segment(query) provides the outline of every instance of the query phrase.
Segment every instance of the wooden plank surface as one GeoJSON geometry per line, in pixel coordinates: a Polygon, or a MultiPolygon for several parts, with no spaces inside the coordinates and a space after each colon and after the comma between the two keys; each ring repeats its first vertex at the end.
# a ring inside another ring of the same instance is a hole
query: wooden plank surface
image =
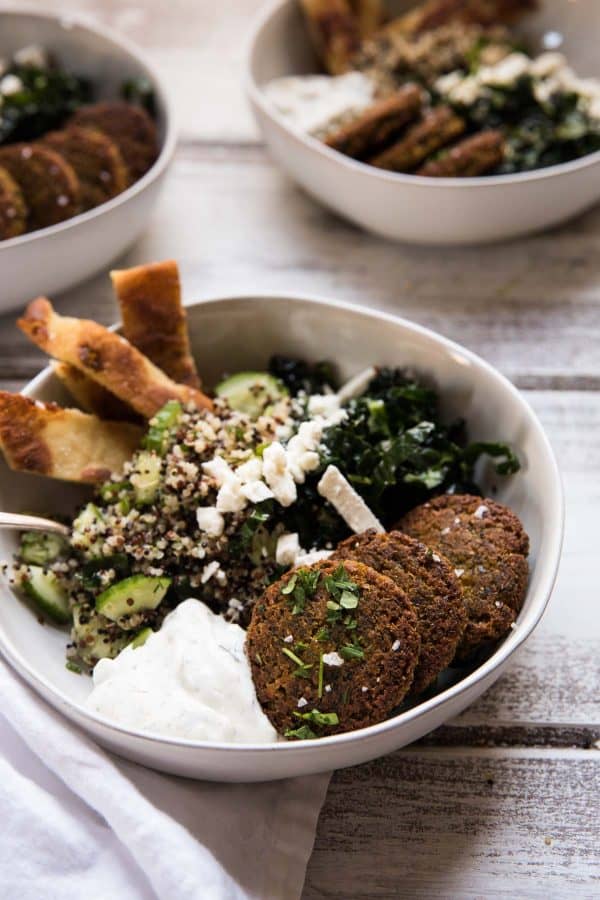
{"type": "MultiPolygon", "coordinates": [[[[597,571],[600,488],[600,208],[551,233],[497,247],[450,250],[404,247],[371,237],[318,207],[271,165],[247,110],[241,86],[245,36],[258,5],[254,0],[230,0],[226,5],[202,0],[174,0],[166,7],[157,0],[125,6],[120,0],[62,0],[60,10],[89,14],[141,44],[163,73],[175,99],[182,139],[163,197],[145,236],[119,265],[175,256],[181,263],[186,297],[267,290],[318,293],[399,313],[460,341],[495,364],[520,386],[544,423],[561,464],[567,499],[567,528],[564,555],[554,596],[542,624],[499,683],[458,718],[413,747],[334,776],[321,819],[305,888],[305,898],[369,898],[594,897],[600,892],[598,791],[600,787],[600,622],[597,571]]],[[[14,390],[38,370],[43,357],[20,337],[9,316],[0,319],[0,387],[14,390]]],[[[57,299],[60,310],[112,322],[117,314],[106,277],[99,277],[57,299]]]]}

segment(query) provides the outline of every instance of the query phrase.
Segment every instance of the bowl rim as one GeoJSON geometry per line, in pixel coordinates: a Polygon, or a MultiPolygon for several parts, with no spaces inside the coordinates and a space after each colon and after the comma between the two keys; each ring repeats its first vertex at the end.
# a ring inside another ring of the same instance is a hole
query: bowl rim
{"type": "MultiPolygon", "coordinates": [[[[529,637],[538,624],[548,605],[559,567],[564,531],[564,493],[559,468],[549,440],[536,414],[515,386],[493,366],[472,351],[428,328],[391,313],[314,294],[259,290],[255,293],[230,293],[203,299],[186,304],[187,308],[217,304],[232,305],[264,301],[271,303],[287,301],[330,308],[376,320],[383,326],[387,323],[399,326],[406,332],[417,336],[455,356],[465,359],[477,370],[485,372],[509,395],[525,416],[541,441],[552,476],[553,490],[549,496],[545,519],[549,524],[549,540],[540,584],[535,594],[533,607],[528,611],[528,623],[517,625],[488,659],[462,679],[422,702],[380,723],[352,731],[316,739],[287,742],[283,741],[264,743],[231,743],[195,740],[164,735],[123,726],[89,709],[67,696],[50,681],[37,673],[0,629],[0,649],[21,676],[46,697],[52,697],[56,706],[70,709],[70,717],[76,720],[90,719],[95,725],[122,736],[172,747],[233,754],[243,751],[256,754],[309,752],[318,747],[325,749],[370,740],[416,720],[458,697],[499,668],[529,637]]],[[[47,366],[24,387],[23,394],[34,397],[38,390],[53,380],[52,366],[47,366]]]]}
{"type": "Polygon", "coordinates": [[[268,102],[254,75],[254,61],[257,43],[265,29],[284,7],[290,6],[295,0],[269,0],[256,15],[246,42],[243,77],[244,90],[251,104],[289,136],[309,151],[358,175],[397,185],[402,184],[420,188],[473,189],[484,186],[492,187],[537,182],[582,170],[600,163],[600,150],[571,161],[520,173],[460,178],[454,177],[434,177],[386,171],[354,159],[334,150],[310,135],[293,129],[268,102]]]}
{"type": "Polygon", "coordinates": [[[136,44],[110,28],[96,22],[90,14],[79,12],[56,13],[38,8],[26,3],[17,5],[12,3],[0,5],[0,23],[5,13],[25,19],[47,20],[61,27],[76,28],[101,37],[128,56],[147,71],[164,113],[164,136],[157,159],[143,176],[119,194],[91,209],[56,224],[5,240],[0,242],[0,253],[44,239],[86,223],[111,211],[130,200],[161,176],[173,157],[177,139],[172,92],[166,87],[156,67],[136,44]]]}

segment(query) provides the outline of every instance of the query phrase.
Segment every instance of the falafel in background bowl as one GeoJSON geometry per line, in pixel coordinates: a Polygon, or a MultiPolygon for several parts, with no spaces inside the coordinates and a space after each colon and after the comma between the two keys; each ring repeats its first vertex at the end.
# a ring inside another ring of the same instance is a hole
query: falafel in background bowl
{"type": "Polygon", "coordinates": [[[600,5],[594,0],[566,3],[561,0],[456,0],[394,0],[373,4],[374,23],[360,20],[351,5],[330,0],[273,0],[258,20],[249,42],[245,87],[257,124],[276,163],[314,199],[361,228],[392,240],[431,245],[484,244],[530,234],[564,222],[594,205],[600,198],[599,104],[600,78],[596,40],[600,24],[600,5]]]}
{"type": "MultiPolygon", "coordinates": [[[[305,613],[298,614],[294,572],[289,571],[263,591],[248,629],[249,662],[258,697],[277,731],[288,731],[287,740],[237,743],[180,736],[121,721],[89,705],[90,681],[65,668],[65,631],[41,626],[29,608],[8,591],[0,609],[0,650],[16,670],[49,702],[112,751],[149,766],[188,777],[241,782],[273,780],[358,764],[407,745],[461,712],[495,682],[540,621],[548,603],[558,568],[563,534],[563,496],[557,464],[540,422],[521,395],[502,375],[477,356],[437,334],[398,317],[321,298],[262,294],[209,299],[186,306],[191,348],[207,392],[225,382],[241,387],[235,373],[265,373],[274,355],[313,364],[328,360],[336,366],[336,382],[346,387],[372,365],[403,368],[439,396],[439,419],[446,425],[464,419],[473,446],[507,444],[518,457],[518,468],[502,474],[489,457],[479,459],[473,474],[484,498],[445,493],[411,513],[395,502],[388,532],[356,534],[341,543],[333,557],[312,564],[303,573],[321,573],[305,613]],[[467,629],[457,579],[467,588],[476,581],[497,599],[480,611],[484,630],[467,629]],[[436,611],[442,594],[444,615],[433,617],[426,632],[413,607],[413,578],[418,584],[420,609],[436,611]],[[344,610],[372,625],[373,639],[357,642],[344,610]],[[353,706],[339,723],[328,704],[348,688],[353,706]],[[323,678],[304,652],[323,639],[323,678]],[[310,691],[322,694],[315,710],[299,698],[310,691]],[[319,714],[316,739],[306,712],[319,714]],[[329,637],[321,632],[324,615],[331,619],[329,637]],[[447,666],[458,648],[458,666],[447,666]],[[289,734],[290,716],[299,724],[289,734]],[[405,569],[403,588],[396,574],[405,569]],[[395,706],[401,693],[407,701],[395,706]],[[374,641],[382,633],[387,643],[374,641]],[[339,591],[338,604],[330,594],[339,591]]],[[[82,487],[11,471],[0,459],[0,506],[68,517],[89,495],[82,487]]],[[[46,369],[25,391],[32,399],[66,404],[66,396],[54,370],[46,369]]],[[[18,547],[14,533],[0,535],[0,558],[9,560],[18,547]]],[[[335,496],[335,478],[318,496],[335,496]]],[[[284,508],[292,515],[299,504],[284,508]]]]}
{"type": "Polygon", "coordinates": [[[164,88],[154,70],[133,46],[119,36],[76,15],[57,15],[5,7],[0,12],[0,90],[3,99],[0,123],[0,263],[3,279],[0,313],[22,305],[27,298],[43,292],[61,292],[100,271],[132,245],[144,229],[157,199],[174,150],[175,138],[171,109],[164,88]]]}

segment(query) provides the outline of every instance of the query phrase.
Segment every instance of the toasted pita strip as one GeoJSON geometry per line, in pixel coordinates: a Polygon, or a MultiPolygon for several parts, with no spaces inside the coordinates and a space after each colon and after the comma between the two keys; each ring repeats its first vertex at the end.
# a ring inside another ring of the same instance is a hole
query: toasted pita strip
{"type": "Polygon", "coordinates": [[[417,34],[424,31],[431,30],[455,21],[467,24],[491,25],[508,24],[517,20],[526,13],[536,8],[538,0],[429,0],[392,21],[379,33],[398,34],[417,34]]]}
{"type": "Polygon", "coordinates": [[[126,403],[145,418],[150,418],[170,399],[176,399],[184,403],[193,403],[200,407],[212,408],[212,401],[201,392],[187,386],[176,384],[124,338],[93,321],[61,316],[54,311],[48,298],[40,297],[30,303],[24,316],[16,322],[23,332],[38,346],[50,355],[79,369],[126,403]]]}
{"type": "Polygon", "coordinates": [[[9,466],[15,470],[74,482],[93,483],[104,481],[113,473],[118,474],[139,445],[143,432],[141,428],[128,423],[103,421],[96,417],[74,409],[64,409],[55,404],[44,404],[20,395],[0,391],[0,445],[9,466]]]}
{"type": "Polygon", "coordinates": [[[52,367],[55,374],[59,379],[80,407],[85,411],[93,413],[104,419],[108,419],[120,421],[131,421],[136,419],[136,413],[120,399],[93,380],[82,371],[67,363],[59,362],[54,362],[52,367]]]}
{"type": "Polygon", "coordinates": [[[328,72],[333,75],[342,74],[351,68],[350,61],[360,45],[360,34],[358,21],[352,10],[349,0],[300,0],[303,9],[315,51],[328,72]]]}
{"type": "Polygon", "coordinates": [[[190,348],[185,311],[182,305],[178,266],[175,261],[169,260],[111,272],[112,283],[121,307],[124,336],[174,381],[196,388],[201,387],[190,348]]]}
{"type": "Polygon", "coordinates": [[[382,0],[350,0],[351,7],[357,20],[360,35],[363,39],[368,37],[381,26],[385,18],[385,7],[382,0]]]}

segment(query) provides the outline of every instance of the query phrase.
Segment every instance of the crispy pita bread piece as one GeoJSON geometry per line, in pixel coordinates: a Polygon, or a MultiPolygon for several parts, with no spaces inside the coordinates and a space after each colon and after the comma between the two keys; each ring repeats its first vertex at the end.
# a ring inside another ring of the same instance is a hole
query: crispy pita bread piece
{"type": "Polygon", "coordinates": [[[388,33],[415,34],[434,29],[452,22],[458,22],[468,25],[474,24],[487,26],[512,23],[537,7],[539,0],[428,0],[405,14],[391,21],[382,31],[388,33]]]}
{"type": "Polygon", "coordinates": [[[385,19],[385,5],[383,0],[350,0],[350,4],[358,23],[359,31],[361,38],[367,38],[376,30],[381,26],[385,19]]]}
{"type": "Polygon", "coordinates": [[[121,472],[124,464],[139,446],[143,433],[140,427],[127,423],[106,421],[74,409],[64,409],[53,403],[45,404],[20,395],[0,391],[0,445],[9,466],[17,471],[41,475],[72,482],[97,483],[121,472]]]}
{"type": "Polygon", "coordinates": [[[82,371],[67,363],[54,362],[52,367],[55,374],[82,410],[98,415],[100,418],[118,421],[137,421],[139,418],[133,409],[92,379],[82,371]]]}
{"type": "Polygon", "coordinates": [[[55,312],[49,300],[43,296],[29,303],[25,315],[16,322],[23,332],[39,347],[56,359],[73,365],[129,405],[142,416],[149,419],[170,399],[176,399],[184,404],[193,403],[199,408],[212,408],[212,401],[202,392],[173,381],[124,338],[93,321],[61,316],[55,312]]]}
{"type": "Polygon", "coordinates": [[[199,389],[200,384],[190,347],[186,316],[182,303],[179,271],[176,261],[169,260],[111,272],[112,283],[121,308],[124,336],[174,381],[199,389]]]}
{"type": "Polygon", "coordinates": [[[301,4],[306,20],[314,50],[329,74],[336,75],[346,73],[351,67],[351,59],[359,48],[361,38],[358,20],[353,11],[349,0],[301,0],[301,4]]]}

